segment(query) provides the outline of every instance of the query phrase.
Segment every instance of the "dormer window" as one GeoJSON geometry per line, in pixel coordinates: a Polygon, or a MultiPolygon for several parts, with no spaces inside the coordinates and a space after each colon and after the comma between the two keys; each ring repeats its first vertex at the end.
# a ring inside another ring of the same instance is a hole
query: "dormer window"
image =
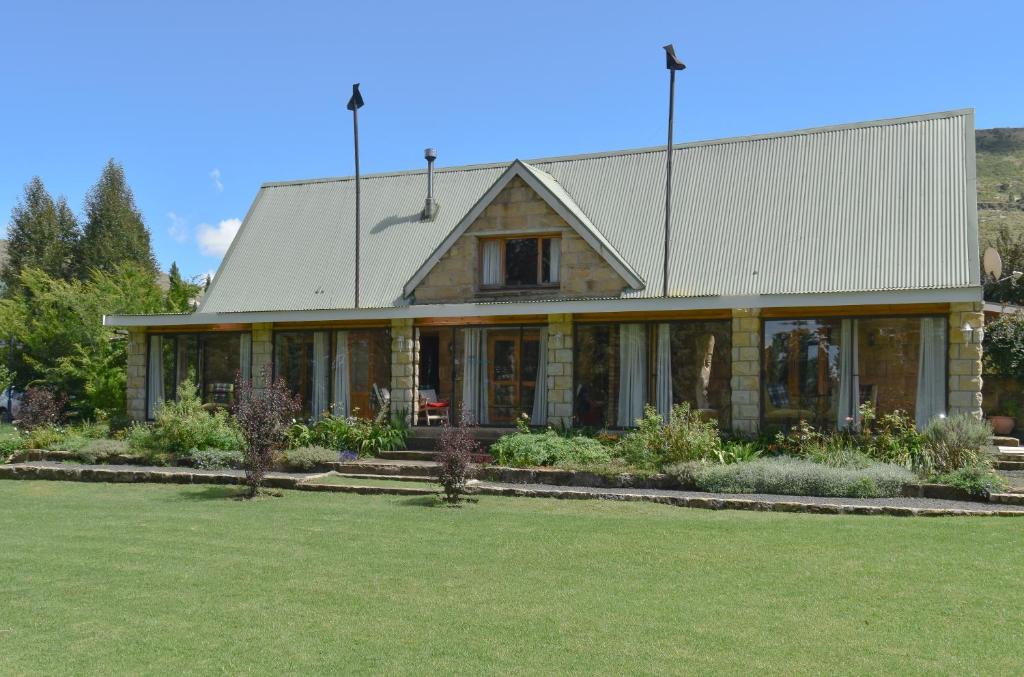
{"type": "Polygon", "coordinates": [[[481,241],[480,253],[481,269],[480,287],[484,289],[558,287],[560,280],[560,262],[561,236],[544,235],[540,236],[485,239],[481,241]]]}

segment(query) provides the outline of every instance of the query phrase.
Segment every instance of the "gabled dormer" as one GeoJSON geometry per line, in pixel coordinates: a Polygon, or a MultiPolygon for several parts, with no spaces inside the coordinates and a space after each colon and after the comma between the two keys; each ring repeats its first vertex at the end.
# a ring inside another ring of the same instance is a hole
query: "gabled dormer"
{"type": "Polygon", "coordinates": [[[625,290],[641,289],[645,284],[556,180],[545,172],[517,160],[500,176],[405,285],[404,292],[417,303],[451,303],[490,299],[617,297],[625,290]]]}

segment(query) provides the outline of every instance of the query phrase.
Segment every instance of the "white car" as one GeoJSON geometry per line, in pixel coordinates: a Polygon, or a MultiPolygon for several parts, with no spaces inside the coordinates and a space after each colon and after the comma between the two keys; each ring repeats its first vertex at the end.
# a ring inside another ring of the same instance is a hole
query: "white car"
{"type": "Polygon", "coordinates": [[[0,421],[7,422],[17,419],[20,414],[20,410],[23,392],[14,389],[13,386],[0,393],[0,421]]]}

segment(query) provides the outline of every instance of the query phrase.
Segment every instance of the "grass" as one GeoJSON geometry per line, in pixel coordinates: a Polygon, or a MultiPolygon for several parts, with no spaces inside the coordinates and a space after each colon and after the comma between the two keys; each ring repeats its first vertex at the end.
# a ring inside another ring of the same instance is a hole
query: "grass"
{"type": "Polygon", "coordinates": [[[0,567],[5,579],[0,615],[0,674],[270,673],[650,674],[705,673],[730,674],[1019,673],[1022,663],[1019,642],[1024,593],[1018,579],[1024,549],[1020,522],[1010,518],[905,518],[713,512],[637,503],[563,501],[488,497],[459,510],[437,507],[434,498],[293,492],[252,502],[229,500],[237,489],[225,487],[0,481],[0,567]]]}
{"type": "Polygon", "coordinates": [[[328,475],[312,478],[306,483],[354,486],[401,488],[425,488],[440,491],[438,483],[431,483],[416,481],[408,481],[388,479],[353,477],[345,477],[337,475],[328,475]]]}

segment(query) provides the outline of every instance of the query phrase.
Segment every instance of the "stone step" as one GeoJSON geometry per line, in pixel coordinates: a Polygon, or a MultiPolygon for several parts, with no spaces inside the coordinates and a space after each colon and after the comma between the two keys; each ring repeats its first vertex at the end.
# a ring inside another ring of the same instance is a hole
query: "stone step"
{"type": "Polygon", "coordinates": [[[1024,471],[1024,460],[995,460],[992,464],[994,469],[1008,471],[1024,471]]]}
{"type": "Polygon", "coordinates": [[[380,451],[377,458],[389,460],[404,460],[427,461],[433,461],[435,452],[423,450],[400,450],[396,451],[380,451]]]}
{"type": "Polygon", "coordinates": [[[992,439],[992,445],[998,447],[1020,447],[1020,442],[1018,438],[1003,436],[994,436],[992,439]]]}
{"type": "Polygon", "coordinates": [[[996,503],[1018,505],[1024,505],[1024,494],[1020,493],[1006,492],[1008,493],[995,493],[989,495],[989,502],[996,503]]]}
{"type": "MultiPolygon", "coordinates": [[[[353,479],[366,479],[385,480],[407,482],[419,482],[432,483],[436,482],[436,477],[425,475],[382,475],[351,473],[341,473],[335,472],[333,476],[337,477],[353,479]]],[[[316,483],[319,479],[315,478],[310,482],[316,483]]]]}
{"type": "Polygon", "coordinates": [[[392,478],[396,476],[435,477],[438,473],[438,467],[436,463],[421,461],[382,461],[335,462],[327,464],[334,471],[344,475],[378,476],[392,478]]]}

